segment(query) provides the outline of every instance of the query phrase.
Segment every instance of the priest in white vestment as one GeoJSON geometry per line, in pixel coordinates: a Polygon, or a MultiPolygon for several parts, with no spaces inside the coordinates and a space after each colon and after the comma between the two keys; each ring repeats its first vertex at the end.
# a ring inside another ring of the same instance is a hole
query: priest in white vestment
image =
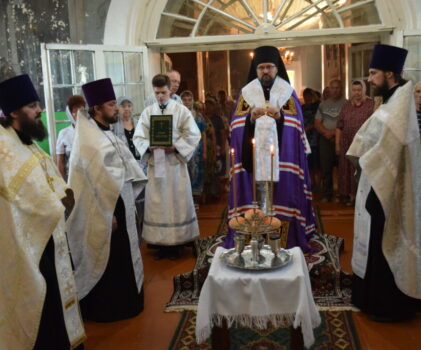
{"type": "Polygon", "coordinates": [[[153,78],[152,83],[157,102],[147,107],[142,113],[136,128],[133,141],[143,161],[148,163],[148,181],[145,191],[145,208],[142,238],[148,243],[162,247],[155,256],[158,259],[165,257],[176,259],[179,255],[179,245],[191,242],[199,236],[199,229],[192,195],[190,179],[188,173],[187,164],[200,140],[201,134],[191,113],[186,107],[170,99],[170,79],[165,75],[159,74],[153,78]],[[172,145],[163,147],[151,146],[150,139],[150,120],[152,115],[172,115],[172,145]]]}
{"type": "Polygon", "coordinates": [[[368,80],[375,89],[375,94],[383,97],[383,102],[357,133],[347,153],[351,160],[357,161],[361,171],[356,200],[352,265],[354,276],[352,291],[352,303],[371,316],[375,321],[386,322],[402,321],[412,318],[421,305],[421,146],[417,124],[412,83],[402,79],[401,74],[407,53],[405,49],[387,45],[376,45],[370,65],[368,80]]]}
{"type": "Polygon", "coordinates": [[[41,141],[47,136],[47,132],[41,121],[41,110],[38,96],[28,75],[19,75],[0,83],[0,107],[6,117],[0,117],[0,221],[0,349],[39,350],[55,349],[56,350],[81,349],[85,336],[83,324],[80,314],[76,286],[72,270],[64,228],[65,214],[69,212],[74,203],[72,192],[66,185],[53,161],[33,140],[41,141]]]}
{"type": "Polygon", "coordinates": [[[75,137],[69,165],[69,184],[75,191],[75,208],[67,223],[68,238],[75,267],[75,276],[81,302],[82,314],[84,318],[100,322],[110,322],[129,318],[138,315],[143,309],[143,266],[140,253],[135,211],[135,199],[144,187],[146,180],[144,173],[126,145],[110,130],[110,124],[117,122],[118,109],[111,79],[102,79],[81,86],[89,107],[89,117],[86,113],[80,112],[77,119],[75,137]]]}

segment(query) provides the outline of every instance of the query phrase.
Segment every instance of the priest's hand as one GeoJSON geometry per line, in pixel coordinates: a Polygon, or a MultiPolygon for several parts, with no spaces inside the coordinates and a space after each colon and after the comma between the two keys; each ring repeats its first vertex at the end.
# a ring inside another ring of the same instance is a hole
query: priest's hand
{"type": "Polygon", "coordinates": [[[65,190],[66,195],[65,197],[61,199],[63,206],[64,204],[65,210],[65,218],[67,221],[67,219],[70,215],[74,207],[75,203],[74,194],[72,190],[72,189],[69,188],[65,190]]]}
{"type": "Polygon", "coordinates": [[[112,232],[115,232],[118,228],[118,224],[116,216],[113,216],[112,221],[112,232]]]}
{"type": "Polygon", "coordinates": [[[267,106],[266,113],[267,115],[275,119],[275,120],[279,120],[281,116],[280,115],[280,111],[275,108],[276,107],[269,106],[268,108],[267,106]]]}
{"type": "Polygon", "coordinates": [[[258,119],[260,117],[266,114],[265,108],[255,107],[251,110],[251,119],[254,121],[258,119]]]}

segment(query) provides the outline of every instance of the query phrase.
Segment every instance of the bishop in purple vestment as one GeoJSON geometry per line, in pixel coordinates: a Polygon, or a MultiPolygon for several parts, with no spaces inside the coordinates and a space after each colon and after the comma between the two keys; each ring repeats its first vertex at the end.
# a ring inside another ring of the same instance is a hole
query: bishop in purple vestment
{"type": "MultiPolygon", "coordinates": [[[[254,136],[256,120],[265,114],[272,116],[275,120],[278,148],[277,154],[279,161],[279,181],[274,183],[273,196],[273,210],[278,218],[290,222],[287,240],[287,249],[298,245],[305,252],[309,251],[308,242],[311,236],[316,231],[314,212],[312,206],[312,196],[308,166],[306,157],[310,150],[304,130],[304,125],[301,106],[296,93],[290,85],[286,70],[276,47],[263,46],[255,49],[249,75],[248,83],[243,89],[237,101],[235,112],[231,124],[231,147],[235,149],[234,171],[237,187],[237,213],[243,213],[253,207],[252,185],[253,181],[252,166],[252,145],[251,140],[254,136]]],[[[234,217],[234,206],[233,185],[231,180],[228,219],[234,217]]],[[[233,247],[233,241],[234,231],[230,228],[223,245],[227,248],[233,247]]]]}

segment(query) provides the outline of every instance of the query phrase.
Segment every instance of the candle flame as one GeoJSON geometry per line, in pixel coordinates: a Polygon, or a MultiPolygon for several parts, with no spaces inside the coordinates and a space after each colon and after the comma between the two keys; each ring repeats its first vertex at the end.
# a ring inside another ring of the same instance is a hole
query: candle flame
{"type": "Polygon", "coordinates": [[[234,155],[235,151],[234,152],[234,148],[231,148],[231,154],[234,155]]]}
{"type": "Polygon", "coordinates": [[[271,154],[274,154],[274,145],[272,145],[271,144],[270,149],[271,154]]]}
{"type": "Polygon", "coordinates": [[[255,143],[255,139],[253,137],[252,142],[253,146],[255,143]]]}

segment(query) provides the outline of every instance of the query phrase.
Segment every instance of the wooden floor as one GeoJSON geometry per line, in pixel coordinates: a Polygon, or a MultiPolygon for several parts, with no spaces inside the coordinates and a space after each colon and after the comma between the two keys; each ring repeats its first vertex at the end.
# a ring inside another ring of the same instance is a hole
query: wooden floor
{"type": "MultiPolygon", "coordinates": [[[[138,316],[130,320],[105,324],[89,322],[85,323],[88,338],[85,344],[85,350],[166,350],[169,344],[180,318],[180,313],[163,313],[164,306],[172,294],[172,277],[177,274],[192,270],[195,260],[190,249],[185,249],[182,258],[176,261],[165,260],[157,261],[153,260],[153,251],[142,245],[142,254],[145,272],[145,310],[138,316]]],[[[354,318],[363,350],[412,350],[421,349],[421,314],[414,320],[402,323],[387,324],[373,322],[362,313],[354,312],[354,318]]],[[[320,204],[324,232],[345,238],[345,249],[341,256],[342,269],[351,273],[350,261],[352,252],[353,222],[353,210],[338,203],[320,204]]],[[[199,212],[199,223],[202,237],[211,235],[216,232],[226,201],[223,197],[219,203],[201,206],[199,212]]]]}

